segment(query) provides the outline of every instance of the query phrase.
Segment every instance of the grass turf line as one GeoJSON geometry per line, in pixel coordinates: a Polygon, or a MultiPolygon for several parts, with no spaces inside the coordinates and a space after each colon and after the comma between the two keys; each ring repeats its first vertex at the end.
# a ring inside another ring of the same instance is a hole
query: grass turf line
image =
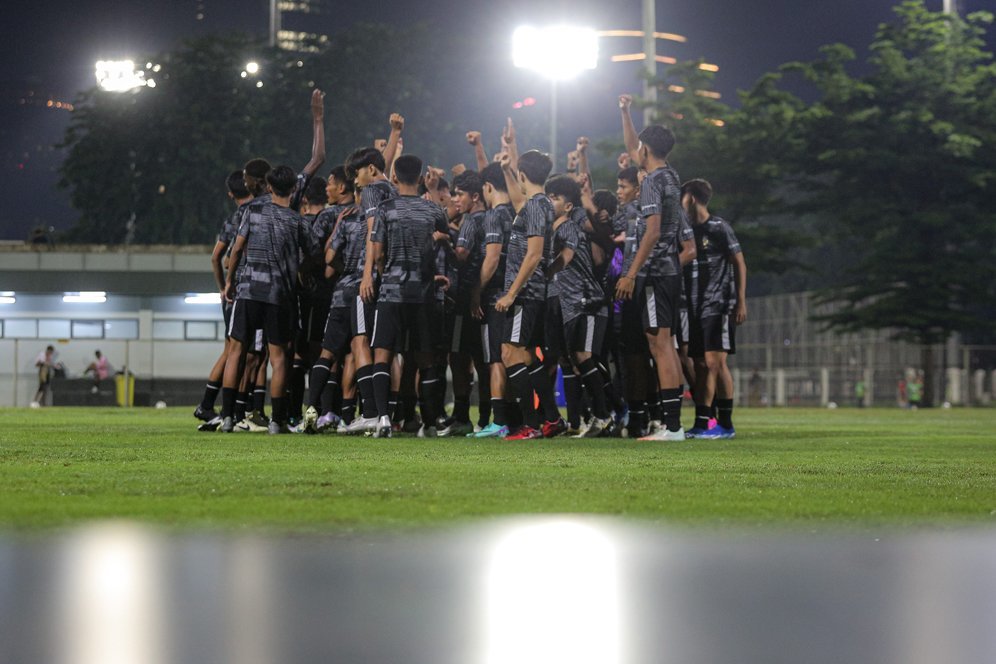
{"type": "Polygon", "coordinates": [[[547,513],[593,513],[696,526],[785,526],[789,527],[950,526],[996,522],[996,410],[739,409],[736,413],[737,440],[647,443],[617,439],[506,441],[490,439],[436,439],[199,433],[188,409],[54,409],[0,409],[0,528],[32,530],[60,527],[96,519],[127,518],[175,528],[269,529],[299,531],[334,531],[441,525],[497,515],[547,513]]]}

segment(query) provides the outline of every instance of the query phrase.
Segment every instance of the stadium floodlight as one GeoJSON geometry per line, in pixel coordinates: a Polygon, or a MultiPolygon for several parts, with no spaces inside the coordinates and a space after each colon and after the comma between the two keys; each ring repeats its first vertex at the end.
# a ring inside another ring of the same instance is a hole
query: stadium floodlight
{"type": "Polygon", "coordinates": [[[206,305],[217,305],[221,303],[221,295],[217,292],[212,293],[188,293],[184,299],[185,304],[206,305]]]}
{"type": "MultiPolygon", "coordinates": [[[[114,61],[96,61],[95,74],[100,89],[110,92],[124,92],[144,87],[148,84],[145,78],[145,71],[141,69],[136,69],[134,61],[130,60],[114,61]]],[[[158,71],[158,65],[153,67],[153,71],[158,71]]]]}
{"type": "Polygon", "coordinates": [[[246,72],[251,75],[255,75],[259,72],[260,68],[258,63],[254,61],[251,61],[246,64],[245,69],[246,72]]]}
{"type": "Polygon", "coordinates": [[[0,291],[0,304],[15,304],[16,302],[15,292],[11,291],[0,291]]]}
{"type": "Polygon", "coordinates": [[[68,292],[63,295],[63,303],[102,303],[106,302],[106,292],[100,291],[94,291],[92,292],[68,292]]]}
{"type": "Polygon", "coordinates": [[[524,26],[515,30],[513,34],[513,62],[516,67],[533,70],[554,81],[567,80],[575,77],[585,70],[594,69],[597,65],[599,50],[598,34],[594,29],[568,26],[551,26],[543,28],[524,26]]]}

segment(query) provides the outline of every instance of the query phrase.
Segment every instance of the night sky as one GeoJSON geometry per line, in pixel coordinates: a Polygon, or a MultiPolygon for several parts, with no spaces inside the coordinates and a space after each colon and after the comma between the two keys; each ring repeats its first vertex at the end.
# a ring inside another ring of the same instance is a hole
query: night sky
{"type": "MultiPolygon", "coordinates": [[[[37,225],[67,229],[75,218],[66,193],[55,188],[60,153],[51,146],[60,140],[70,113],[44,106],[48,99],[72,101],[79,91],[93,85],[93,63],[97,60],[140,56],[172,48],[183,36],[236,31],[264,34],[267,29],[268,0],[146,0],[142,2],[49,0],[45,2],[7,3],[0,29],[0,167],[9,193],[0,211],[0,239],[23,239],[37,225]],[[18,103],[30,89],[39,103],[18,103]]],[[[658,30],[686,35],[688,43],[658,42],[658,53],[685,59],[702,57],[721,66],[715,85],[728,103],[735,101],[737,90],[748,87],[757,77],[787,61],[815,58],[821,45],[841,41],[861,50],[871,39],[878,24],[892,19],[893,0],[805,0],[795,3],[772,0],[658,0],[658,30]]],[[[329,0],[329,7],[345,6],[337,14],[316,18],[315,31],[333,31],[358,21],[400,23],[423,19],[438,30],[462,32],[474,36],[481,50],[493,53],[494,72],[483,72],[480,81],[454,82],[455,103],[467,115],[467,129],[477,128],[494,137],[499,127],[490,125],[518,99],[533,95],[543,103],[550,86],[531,73],[512,69],[509,52],[511,31],[520,24],[571,23],[605,29],[640,29],[640,0],[613,2],[589,0],[512,0],[500,2],[402,2],[398,0],[352,3],[329,0]]],[[[561,87],[561,147],[581,133],[600,138],[618,132],[615,96],[622,91],[638,92],[637,65],[606,63],[561,87]]],[[[642,44],[637,39],[602,39],[602,54],[640,52],[642,44]]],[[[453,159],[471,160],[459,135],[447,142],[453,159]]],[[[994,0],[962,0],[962,12],[993,8],[994,0]]],[[[330,160],[346,149],[330,146],[330,160]]],[[[931,0],[927,5],[938,10],[942,0],[931,0]]],[[[320,81],[319,86],[330,87],[335,81],[320,81]]]]}

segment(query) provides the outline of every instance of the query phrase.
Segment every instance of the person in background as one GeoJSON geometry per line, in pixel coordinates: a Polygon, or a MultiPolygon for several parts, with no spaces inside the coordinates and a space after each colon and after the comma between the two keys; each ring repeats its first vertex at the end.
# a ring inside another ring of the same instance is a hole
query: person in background
{"type": "Polygon", "coordinates": [[[35,361],[35,366],[38,370],[39,382],[38,389],[31,403],[32,408],[40,407],[46,403],[51,392],[51,381],[56,369],[58,355],[53,346],[50,345],[38,355],[35,361]]]}
{"type": "Polygon", "coordinates": [[[93,373],[93,385],[90,391],[95,394],[98,393],[100,382],[108,377],[110,369],[109,363],[106,357],[102,354],[100,350],[95,350],[95,360],[89,364],[84,374],[93,373]]]}

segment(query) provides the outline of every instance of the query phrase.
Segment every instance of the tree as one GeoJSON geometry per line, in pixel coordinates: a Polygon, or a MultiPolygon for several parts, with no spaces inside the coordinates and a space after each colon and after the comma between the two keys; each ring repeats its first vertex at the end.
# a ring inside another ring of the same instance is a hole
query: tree
{"type": "Polygon", "coordinates": [[[300,169],[309,158],[311,142],[309,95],[315,86],[325,89],[328,160],[323,172],[353,149],[388,133],[387,119],[392,111],[400,111],[409,119],[406,135],[429,145],[436,100],[424,84],[434,70],[430,35],[424,25],[398,29],[376,25],[357,25],[332,37],[326,49],[314,54],[298,54],[268,48],[255,39],[237,35],[187,40],[175,50],[147,58],[162,68],[151,75],[157,84],[133,94],[114,94],[92,88],[80,97],[62,145],[69,150],[61,169],[61,186],[71,190],[71,200],[81,217],[69,234],[69,240],[100,243],[212,243],[222,219],[232,212],[223,185],[228,174],[256,155],[300,169]],[[240,77],[240,73],[250,59],[260,63],[259,75],[240,77]]]}
{"type": "MultiPolygon", "coordinates": [[[[855,260],[834,285],[821,291],[819,299],[837,308],[820,319],[834,330],[889,329],[895,337],[923,345],[923,370],[933,370],[932,345],[945,341],[954,332],[965,332],[993,325],[984,310],[996,297],[996,139],[996,67],[984,46],[985,25],[993,21],[989,13],[976,13],[964,19],[927,10],[921,0],[909,0],[896,7],[898,23],[879,27],[862,76],[847,72],[855,53],[843,44],[824,47],[822,61],[787,65],[785,72],[799,72],[816,87],[820,98],[797,118],[795,129],[806,149],[787,156],[795,160],[806,209],[833,213],[832,223],[822,230],[852,251],[855,260]]],[[[927,377],[925,403],[932,403],[931,380],[927,377]]]]}

